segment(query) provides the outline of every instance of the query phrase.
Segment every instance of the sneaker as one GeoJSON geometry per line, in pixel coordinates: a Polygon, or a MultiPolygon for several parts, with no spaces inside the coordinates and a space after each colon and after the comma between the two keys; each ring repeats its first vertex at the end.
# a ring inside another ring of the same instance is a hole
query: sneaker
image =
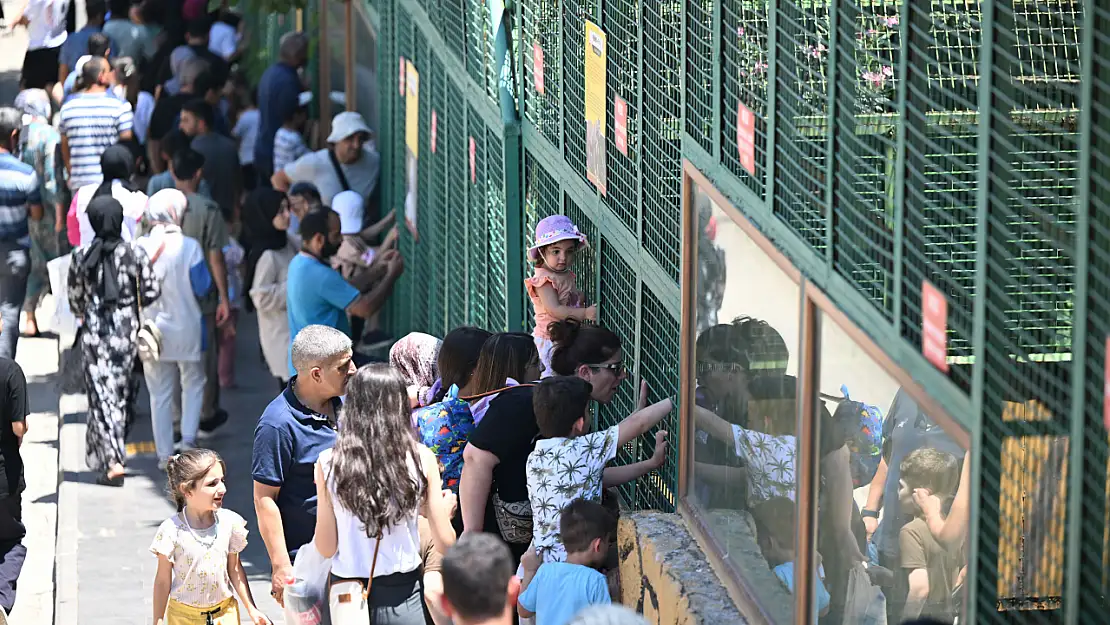
{"type": "Polygon", "coordinates": [[[163,459],[159,459],[157,466],[158,466],[159,471],[165,472],[167,469],[169,458],[165,458],[163,459]]]}
{"type": "Polygon", "coordinates": [[[217,409],[214,414],[210,418],[201,421],[199,425],[200,433],[209,434],[213,432],[225,424],[228,420],[229,415],[226,410],[221,409],[217,409]]]}

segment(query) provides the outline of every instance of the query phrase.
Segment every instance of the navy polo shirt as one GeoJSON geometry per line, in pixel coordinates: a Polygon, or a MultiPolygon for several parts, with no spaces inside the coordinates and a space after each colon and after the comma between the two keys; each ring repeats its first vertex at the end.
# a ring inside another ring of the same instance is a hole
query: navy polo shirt
{"type": "MultiPolygon", "coordinates": [[[[280,488],[277,503],[281,516],[286,544],[291,556],[303,545],[312,540],[315,530],[317,499],[314,478],[314,464],[322,452],[333,447],[336,439],[336,430],[332,421],[326,416],[312,411],[303,405],[292,390],[296,379],[295,375],[285,390],[266,407],[256,426],[252,458],[252,474],[255,482],[280,488]]],[[[337,412],[341,402],[335,397],[334,402],[337,412]]]]}

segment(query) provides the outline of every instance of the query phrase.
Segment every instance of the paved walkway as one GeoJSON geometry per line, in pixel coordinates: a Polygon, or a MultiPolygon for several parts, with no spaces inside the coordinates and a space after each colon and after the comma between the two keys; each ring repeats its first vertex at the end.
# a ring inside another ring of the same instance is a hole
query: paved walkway
{"type": "MultiPolygon", "coordinates": [[[[75,557],[58,557],[59,623],[87,625],[143,624],[152,622],[152,587],[157,561],[147,550],[159,524],[176,511],[166,495],[165,475],[157,469],[152,442],[148,401],[145,390],[138,404],[139,416],[129,439],[129,449],[139,451],[128,460],[129,474],[123,489],[95,485],[95,475],[87,470],[84,460],[84,396],[62,396],[61,401],[64,422],[61,429],[61,464],[64,478],[61,485],[60,552],[75,549],[75,557]]],[[[262,364],[254,316],[240,317],[236,389],[224,390],[220,403],[231,414],[230,422],[201,444],[220,453],[229,467],[225,506],[248,519],[249,543],[242,557],[256,599],[267,614],[280,622],[280,609],[269,595],[269,566],[265,548],[258,533],[253,506],[250,469],[253,429],[258,416],[276,393],[275,383],[262,364]]]]}
{"type": "MultiPolygon", "coordinates": [[[[58,338],[20,339],[17,357],[28,379],[31,411],[28,435],[21,450],[25,462],[28,487],[24,494],[24,519],[29,532],[25,542],[29,554],[19,582],[17,602],[10,621],[18,625],[133,625],[152,623],[152,584],[157,561],[147,550],[158,525],[175,511],[165,495],[165,476],[156,468],[146,394],[139,402],[139,417],[129,440],[129,450],[136,453],[128,462],[130,474],[123,489],[97,486],[84,463],[85,396],[57,394],[58,338]]],[[[248,519],[249,544],[242,557],[257,602],[272,619],[281,623],[280,609],[269,595],[269,564],[254,515],[250,473],[251,442],[255,420],[276,392],[274,382],[261,362],[254,316],[243,316],[239,326],[238,387],[223,393],[222,405],[232,415],[229,423],[204,444],[218,451],[229,465],[227,506],[248,519]]],[[[0,105],[10,105],[18,91],[19,74],[26,45],[26,30],[0,31],[0,105]]],[[[44,331],[49,330],[50,300],[38,318],[44,331]]],[[[2,0],[8,17],[20,3],[16,0],[2,0]]],[[[83,23],[83,1],[78,0],[79,17],[83,23]]]]}

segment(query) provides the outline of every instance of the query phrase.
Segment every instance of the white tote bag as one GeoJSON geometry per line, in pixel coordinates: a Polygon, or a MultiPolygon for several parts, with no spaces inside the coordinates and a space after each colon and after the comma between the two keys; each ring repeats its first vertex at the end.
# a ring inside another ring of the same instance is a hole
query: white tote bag
{"type": "MultiPolygon", "coordinates": [[[[50,286],[55,307],[52,323],[52,328],[61,337],[68,337],[70,341],[76,333],[78,325],[77,320],[69,307],[68,288],[68,276],[71,264],[71,254],[65,254],[48,262],[47,266],[50,286]]],[[[69,341],[63,341],[64,346],[69,341]]]]}

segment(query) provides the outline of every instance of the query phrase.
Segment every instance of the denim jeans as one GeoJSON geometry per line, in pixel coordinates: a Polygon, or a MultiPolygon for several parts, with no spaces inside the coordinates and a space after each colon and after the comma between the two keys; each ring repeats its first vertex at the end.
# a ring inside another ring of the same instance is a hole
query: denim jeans
{"type": "Polygon", "coordinates": [[[3,327],[0,331],[0,356],[14,359],[20,330],[19,325],[19,316],[25,297],[30,269],[30,256],[27,248],[18,242],[1,241],[0,246],[0,296],[0,318],[3,322],[3,327]]]}
{"type": "Polygon", "coordinates": [[[143,362],[144,374],[150,398],[152,427],[157,455],[161,461],[173,456],[174,444],[173,437],[175,404],[180,403],[182,443],[195,444],[200,420],[206,379],[203,361],[187,362],[143,362]],[[180,396],[177,396],[177,375],[180,371],[180,396]]]}

